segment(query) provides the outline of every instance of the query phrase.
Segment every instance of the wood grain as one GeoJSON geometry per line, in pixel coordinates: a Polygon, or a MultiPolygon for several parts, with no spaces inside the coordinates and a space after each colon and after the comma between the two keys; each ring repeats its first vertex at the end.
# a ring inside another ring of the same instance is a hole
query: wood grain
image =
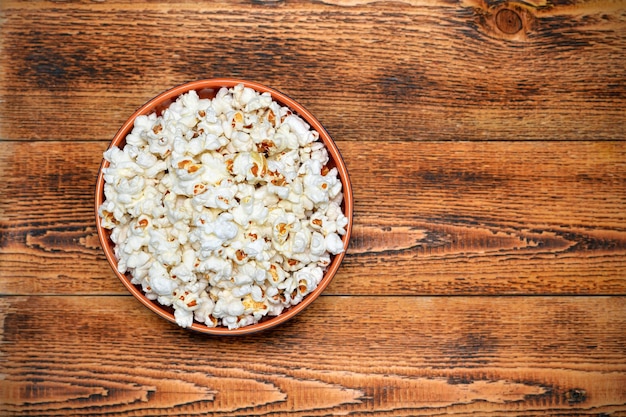
{"type": "Polygon", "coordinates": [[[566,413],[619,415],[626,412],[626,365],[623,360],[626,343],[626,299],[622,297],[535,297],[531,298],[457,297],[322,297],[293,321],[271,331],[241,338],[213,338],[187,332],[159,318],[130,297],[27,297],[0,297],[4,333],[1,348],[5,377],[0,383],[0,412],[4,415],[113,415],[125,413],[136,415],[301,415],[457,415],[484,414],[509,415],[562,415],[566,413]],[[346,329],[351,329],[348,338],[341,335],[346,329]],[[330,341],[343,339],[339,346],[330,341]],[[333,343],[332,354],[326,349],[333,343]]]}
{"type": "Polygon", "coordinates": [[[85,140],[110,138],[130,113],[154,95],[181,83],[197,79],[230,76],[259,81],[284,91],[307,106],[341,141],[448,140],[622,140],[626,133],[626,86],[624,48],[626,41],[626,9],[621,1],[492,2],[483,0],[382,2],[344,1],[310,2],[306,1],[174,2],[49,2],[41,0],[29,2],[3,1],[0,7],[0,40],[0,138],[14,140],[85,140]],[[503,7],[520,18],[523,30],[513,33],[500,29],[496,17],[503,7]]]}
{"type": "Polygon", "coordinates": [[[235,0],[199,1],[181,0],[0,0],[0,416],[380,416],[626,416],[626,49],[626,3],[618,0],[235,0]],[[214,337],[188,332],[156,316],[130,296],[106,263],[96,236],[93,191],[102,153],[127,116],[153,96],[185,81],[217,77],[242,77],[280,89],[312,110],[336,140],[350,171],[355,197],[354,229],[348,254],[334,281],[308,309],[283,326],[247,337],[214,337]]]}
{"type": "MultiPolygon", "coordinates": [[[[626,149],[621,142],[577,142],[564,144],[557,142],[428,143],[396,142],[371,146],[366,142],[343,142],[339,145],[352,177],[355,199],[355,224],[347,259],[328,290],[332,294],[624,294],[626,287],[626,149]]],[[[0,294],[125,294],[125,290],[114,277],[103,256],[95,229],[93,190],[102,152],[108,144],[101,142],[74,142],[73,147],[64,142],[0,142],[0,171],[7,179],[0,183],[0,294]]]]}

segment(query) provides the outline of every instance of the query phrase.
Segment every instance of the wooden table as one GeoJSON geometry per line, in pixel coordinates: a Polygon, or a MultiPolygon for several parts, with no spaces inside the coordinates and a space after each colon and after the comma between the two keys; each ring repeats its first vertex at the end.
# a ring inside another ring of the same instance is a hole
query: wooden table
{"type": "Polygon", "coordinates": [[[626,415],[626,5],[623,1],[529,0],[524,2],[419,0],[379,2],[364,0],[284,1],[34,1],[1,0],[0,11],[0,416],[241,415],[269,416],[386,415],[626,415]],[[285,325],[248,337],[215,337],[186,331],[156,316],[129,295],[105,261],[96,234],[92,191],[103,152],[119,127],[136,108],[158,93],[189,80],[230,76],[257,81],[289,94],[317,115],[336,141],[350,170],[355,196],[354,229],[347,257],[331,285],[306,311],[285,325]]]}

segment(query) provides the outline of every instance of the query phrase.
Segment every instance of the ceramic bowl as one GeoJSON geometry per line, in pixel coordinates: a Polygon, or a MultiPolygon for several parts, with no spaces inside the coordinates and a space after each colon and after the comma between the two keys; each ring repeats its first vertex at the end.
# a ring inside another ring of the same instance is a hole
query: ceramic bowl
{"type": "MultiPolygon", "coordinates": [[[[110,147],[116,146],[123,148],[126,136],[131,132],[136,117],[154,112],[159,114],[181,95],[195,89],[201,98],[212,98],[223,87],[232,87],[240,83],[259,92],[269,92],[274,101],[289,108],[307,122],[316,131],[328,150],[330,159],[329,166],[336,167],[343,186],[344,199],[342,209],[349,222],[346,228],[346,233],[342,238],[346,251],[352,228],[353,214],[353,194],[347,169],[335,143],[316,117],[295,100],[277,90],[255,82],[235,79],[210,79],[196,81],[177,86],[160,94],[146,103],[133,113],[118,131],[110,143],[110,147]]],[[[259,323],[231,330],[226,327],[210,327],[194,321],[191,330],[217,335],[241,335],[268,329],[285,322],[304,310],[324,291],[335,275],[345,255],[345,251],[333,257],[319,285],[298,304],[285,310],[281,314],[264,318],[259,323]]],[[[100,242],[107,260],[117,276],[132,295],[150,310],[169,321],[175,323],[173,310],[147,298],[140,287],[132,284],[130,276],[117,272],[117,260],[114,254],[114,245],[110,238],[110,231],[101,226],[97,208],[104,202],[104,181],[102,169],[108,166],[108,162],[103,159],[97,178],[95,194],[96,224],[100,242]]]]}

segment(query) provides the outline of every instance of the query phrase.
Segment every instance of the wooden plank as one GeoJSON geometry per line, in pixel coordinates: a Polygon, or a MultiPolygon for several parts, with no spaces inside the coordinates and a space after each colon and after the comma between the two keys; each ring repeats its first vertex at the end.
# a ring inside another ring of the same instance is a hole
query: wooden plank
{"type": "MultiPolygon", "coordinates": [[[[581,142],[561,143],[523,142],[426,143],[404,142],[384,143],[373,147],[369,142],[340,142],[340,147],[352,177],[355,200],[354,230],[347,258],[327,292],[333,294],[624,294],[626,290],[626,149],[622,142],[581,142]]],[[[101,252],[94,225],[93,187],[105,142],[79,142],[72,145],[65,142],[0,142],[0,278],[0,294],[125,294],[125,290],[111,272],[101,252]]]]}
{"type": "Polygon", "coordinates": [[[0,358],[3,376],[0,380],[0,411],[4,416],[106,415],[122,413],[137,415],[281,415],[416,415],[529,415],[600,414],[623,415],[626,411],[626,365],[623,360],[626,343],[626,297],[345,297],[323,296],[293,321],[267,332],[244,337],[210,337],[185,331],[157,317],[130,297],[106,297],[14,296],[0,298],[0,358]],[[328,353],[326,341],[343,340],[328,353]]]}
{"type": "Polygon", "coordinates": [[[521,31],[510,35],[495,27],[497,12],[508,4],[475,0],[384,2],[355,1],[297,2],[224,2],[150,2],[150,8],[130,2],[49,2],[43,0],[28,2],[4,1],[0,7],[0,139],[85,140],[110,138],[131,112],[156,94],[181,83],[197,79],[229,76],[254,80],[279,88],[304,104],[342,141],[442,140],[623,140],[626,135],[626,82],[623,51],[626,46],[626,10],[621,3],[601,0],[592,2],[555,1],[549,4],[524,2],[524,6],[510,6],[523,24],[521,31]]]}

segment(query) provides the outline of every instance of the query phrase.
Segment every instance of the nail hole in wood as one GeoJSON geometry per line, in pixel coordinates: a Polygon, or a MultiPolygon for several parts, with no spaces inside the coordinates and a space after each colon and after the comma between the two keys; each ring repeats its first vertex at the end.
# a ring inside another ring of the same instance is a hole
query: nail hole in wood
{"type": "Polygon", "coordinates": [[[518,13],[512,10],[508,9],[502,9],[496,14],[495,19],[496,25],[503,33],[510,34],[514,34],[518,32],[522,29],[522,22],[521,18],[518,13]]]}

